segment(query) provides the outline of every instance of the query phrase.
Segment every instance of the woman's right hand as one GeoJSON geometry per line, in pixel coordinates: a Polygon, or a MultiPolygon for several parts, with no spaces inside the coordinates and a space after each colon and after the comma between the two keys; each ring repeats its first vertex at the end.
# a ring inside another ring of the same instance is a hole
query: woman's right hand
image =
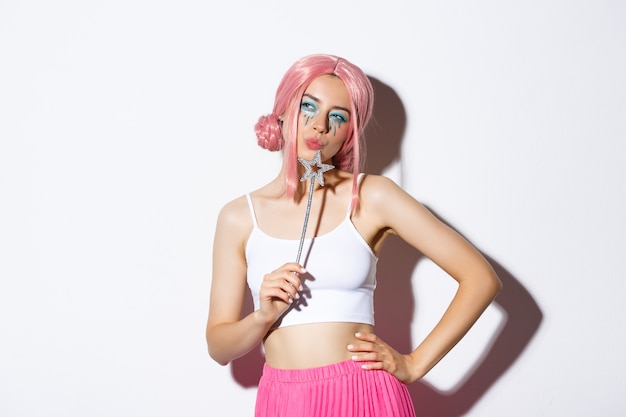
{"type": "Polygon", "coordinates": [[[303,290],[302,284],[299,275],[307,272],[301,265],[291,262],[283,265],[279,268],[264,276],[259,294],[260,300],[259,312],[266,321],[273,323],[287,310],[294,300],[300,298],[299,291],[303,290]]]}

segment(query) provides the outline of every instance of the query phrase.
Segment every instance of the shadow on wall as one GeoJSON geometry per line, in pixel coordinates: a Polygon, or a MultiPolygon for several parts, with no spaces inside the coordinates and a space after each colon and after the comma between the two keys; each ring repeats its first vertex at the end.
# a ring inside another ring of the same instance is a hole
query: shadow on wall
{"type": "MultiPolygon", "coordinates": [[[[506,320],[499,333],[495,335],[488,352],[484,353],[482,359],[462,380],[462,384],[452,392],[442,392],[421,380],[408,386],[418,416],[459,417],[465,414],[515,361],[525,348],[539,327],[543,316],[537,304],[517,279],[495,260],[486,255],[503,283],[503,289],[495,301],[505,312],[506,320]]],[[[412,320],[416,308],[411,279],[416,266],[424,256],[400,239],[392,236],[385,243],[378,265],[378,281],[375,304],[376,318],[376,334],[400,352],[408,352],[414,349],[411,333],[412,320]]],[[[369,173],[380,174],[395,161],[399,160],[406,122],[404,107],[396,93],[387,85],[370,76],[375,89],[376,97],[372,127],[367,131],[367,163],[365,171],[369,173]]],[[[260,347],[231,363],[231,372],[236,382],[246,388],[258,386],[264,360],[260,347]]],[[[248,293],[243,314],[249,314],[253,308],[251,297],[248,293]]]]}

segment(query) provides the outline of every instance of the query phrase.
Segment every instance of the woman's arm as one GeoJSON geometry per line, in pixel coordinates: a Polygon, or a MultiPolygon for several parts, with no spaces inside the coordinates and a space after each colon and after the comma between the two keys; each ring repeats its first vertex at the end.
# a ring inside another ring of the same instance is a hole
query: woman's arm
{"type": "Polygon", "coordinates": [[[369,216],[384,230],[396,234],[431,260],[457,281],[459,285],[455,295],[438,323],[421,343],[408,355],[400,355],[373,335],[362,335],[363,345],[353,346],[355,352],[362,348],[366,352],[359,356],[359,360],[371,360],[374,356],[379,365],[374,363],[373,368],[386,368],[404,382],[412,382],[422,377],[458,343],[497,295],[503,285],[487,260],[468,242],[456,232],[439,220],[421,204],[389,179],[377,176],[368,176],[363,183],[363,206],[369,216]]]}
{"type": "Polygon", "coordinates": [[[209,315],[206,328],[206,339],[210,356],[217,362],[223,365],[247,353],[261,342],[272,325],[287,308],[297,294],[297,290],[300,286],[299,273],[303,272],[302,268],[294,263],[288,263],[265,276],[260,290],[261,307],[243,318],[241,317],[247,284],[247,269],[245,257],[245,244],[252,228],[246,201],[241,198],[226,205],[219,214],[213,246],[213,265],[211,291],[209,305],[209,315]]]}
{"type": "Polygon", "coordinates": [[[211,290],[209,304],[209,314],[206,329],[206,338],[210,356],[217,362],[224,365],[248,352],[260,342],[271,324],[262,323],[256,315],[251,314],[242,319],[241,314],[247,288],[246,283],[246,266],[244,250],[246,231],[246,222],[242,222],[241,201],[236,200],[224,206],[218,217],[213,245],[212,274],[211,290]]]}

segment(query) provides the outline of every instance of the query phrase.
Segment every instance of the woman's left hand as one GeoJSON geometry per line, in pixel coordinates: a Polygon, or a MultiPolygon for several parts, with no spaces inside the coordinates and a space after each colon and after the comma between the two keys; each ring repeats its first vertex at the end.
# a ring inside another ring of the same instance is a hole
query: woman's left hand
{"type": "Polygon", "coordinates": [[[356,333],[354,337],[358,340],[346,347],[351,354],[351,359],[356,362],[363,362],[362,369],[371,370],[384,370],[390,373],[400,381],[406,384],[412,383],[423,376],[416,371],[416,367],[411,356],[401,354],[391,347],[380,338],[372,333],[356,333]]]}

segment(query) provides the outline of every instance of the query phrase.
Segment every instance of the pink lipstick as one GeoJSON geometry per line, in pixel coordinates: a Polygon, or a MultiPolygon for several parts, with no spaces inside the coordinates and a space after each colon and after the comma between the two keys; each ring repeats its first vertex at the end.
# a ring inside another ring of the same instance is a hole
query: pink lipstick
{"type": "Polygon", "coordinates": [[[317,150],[321,149],[322,145],[321,141],[317,139],[314,138],[310,138],[305,140],[305,143],[308,148],[312,150],[317,150]]]}

